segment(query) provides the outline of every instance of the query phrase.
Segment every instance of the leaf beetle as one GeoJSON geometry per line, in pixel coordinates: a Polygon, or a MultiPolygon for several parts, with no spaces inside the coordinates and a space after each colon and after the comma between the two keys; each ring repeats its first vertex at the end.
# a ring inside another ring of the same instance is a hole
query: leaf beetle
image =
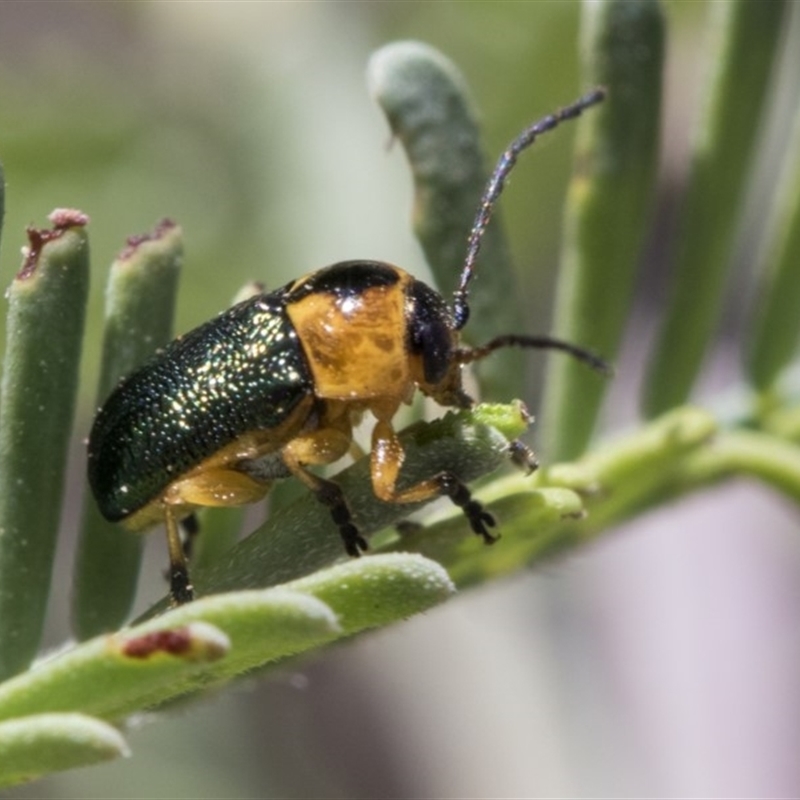
{"type": "Polygon", "coordinates": [[[491,544],[494,521],[455,474],[444,471],[401,491],[396,486],[405,454],[391,422],[402,403],[409,403],[417,389],[443,406],[470,408],[474,402],[462,389],[462,367],[506,346],[561,349],[603,372],[606,364],[589,352],[548,336],[501,335],[480,347],[462,346],[459,335],[469,318],[468,290],[483,235],[506,179],[520,153],[545,132],[604,99],[604,89],[597,89],[524,130],[501,156],[485,188],[471,232],[459,283],[450,306],[439,293],[398,267],[380,261],[358,260],[341,262],[313,272],[273,292],[257,294],[175,340],[117,386],[96,415],[88,442],[88,479],[103,517],[138,532],[165,522],[170,560],[170,596],[176,605],[193,599],[193,590],[177,524],[200,507],[242,505],[264,497],[275,479],[297,476],[330,511],[348,554],[355,557],[367,548],[337,484],[310,471],[307,467],[335,462],[351,450],[353,428],[367,411],[376,418],[371,437],[370,470],[374,495],[386,502],[415,503],[446,495],[463,510],[473,530],[491,544]]]}

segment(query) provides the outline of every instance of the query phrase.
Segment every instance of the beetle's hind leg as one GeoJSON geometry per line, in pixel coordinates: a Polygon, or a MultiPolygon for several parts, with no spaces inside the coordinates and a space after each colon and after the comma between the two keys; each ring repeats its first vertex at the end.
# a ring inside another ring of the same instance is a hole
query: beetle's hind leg
{"type": "Polygon", "coordinates": [[[194,591],[190,580],[186,557],[181,539],[177,520],[173,510],[168,504],[164,504],[164,512],[170,563],[170,572],[169,570],[171,600],[173,605],[181,605],[192,600],[194,596],[194,591]]]}
{"type": "Polygon", "coordinates": [[[183,536],[181,537],[184,556],[187,561],[191,560],[195,543],[200,532],[200,523],[197,514],[193,512],[183,519],[180,523],[179,527],[182,532],[183,536]]]}

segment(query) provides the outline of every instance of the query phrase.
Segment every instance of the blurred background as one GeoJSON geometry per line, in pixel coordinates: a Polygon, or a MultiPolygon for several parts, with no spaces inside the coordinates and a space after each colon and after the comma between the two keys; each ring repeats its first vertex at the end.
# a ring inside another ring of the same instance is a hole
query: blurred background
{"type": "MultiPolygon", "coordinates": [[[[762,488],[743,483],[718,488],[649,515],[552,566],[468,593],[434,612],[281,670],[160,718],[137,720],[128,736],[135,756],[129,761],[59,775],[13,791],[18,798],[283,797],[797,796],[800,792],[800,541],[796,508],[762,488]]],[[[483,121],[486,151],[494,157],[522,126],[581,93],[576,45],[581,4],[568,1],[458,3],[16,2],[0,2],[0,156],[6,169],[7,193],[0,276],[5,287],[18,267],[26,224],[43,225],[54,206],[76,207],[90,214],[93,284],[73,460],[48,636],[51,646],[66,639],[76,519],[84,482],[82,445],[94,409],[105,271],[126,238],[169,216],[183,226],[187,248],[175,330],[184,331],[215,315],[248,279],[273,286],[340,259],[365,257],[391,261],[422,277],[428,272],[410,229],[411,183],[400,147],[390,147],[388,126],[366,92],[364,70],[371,51],[398,38],[419,38],[439,48],[463,69],[483,121]]],[[[666,2],[668,53],[660,198],[629,336],[611,395],[604,434],[634,423],[642,368],[664,285],[663,266],[705,67],[708,3],[666,2]]],[[[546,332],[573,132],[567,126],[526,157],[501,205],[524,291],[531,331],[546,332]]],[[[796,7],[785,32],[787,56],[765,131],[742,238],[739,272],[743,286],[757,239],[760,203],[773,184],[797,99],[800,17],[796,7]]],[[[731,292],[720,340],[700,391],[717,391],[737,380],[739,327],[747,292],[731,292]]],[[[160,540],[143,569],[142,608],[163,594],[160,540]]]]}

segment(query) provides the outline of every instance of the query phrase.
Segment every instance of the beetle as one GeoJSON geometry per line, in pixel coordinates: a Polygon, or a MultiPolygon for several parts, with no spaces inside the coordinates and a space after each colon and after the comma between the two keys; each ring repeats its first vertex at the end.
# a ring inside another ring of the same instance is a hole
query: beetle
{"type": "MultiPolygon", "coordinates": [[[[491,544],[495,522],[455,474],[446,470],[401,491],[396,484],[405,454],[391,421],[402,404],[409,403],[417,390],[443,406],[469,408],[474,404],[462,386],[462,368],[499,348],[511,346],[561,349],[602,371],[605,362],[584,349],[547,336],[504,335],[476,348],[462,345],[459,337],[469,318],[468,290],[483,236],[506,179],[519,154],[545,132],[604,99],[604,89],[596,89],[574,103],[526,128],[501,156],[485,188],[471,232],[458,286],[450,306],[441,294],[398,267],[381,261],[356,260],[337,263],[299,278],[276,290],[251,297],[175,340],[117,386],[96,415],[88,442],[88,478],[102,516],[133,531],[144,531],[163,521],[166,526],[170,563],[170,588],[173,605],[192,600],[193,592],[178,524],[200,507],[240,505],[262,499],[276,479],[293,476],[301,480],[329,510],[348,554],[355,557],[367,549],[337,482],[316,475],[307,467],[335,462],[351,450],[353,426],[369,411],[376,420],[371,434],[370,471],[374,494],[383,502],[416,503],[444,495],[462,508],[473,531],[491,544]]],[[[518,456],[522,444],[511,447],[518,456]]]]}

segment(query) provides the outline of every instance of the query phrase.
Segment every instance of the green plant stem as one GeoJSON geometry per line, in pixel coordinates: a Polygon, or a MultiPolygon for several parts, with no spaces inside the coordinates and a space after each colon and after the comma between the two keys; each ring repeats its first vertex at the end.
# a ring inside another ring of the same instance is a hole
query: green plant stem
{"type": "Polygon", "coordinates": [[[89,253],[84,214],[63,210],[52,213],[53,230],[29,230],[30,248],[24,264],[8,290],[7,346],[0,392],[0,678],[21,671],[30,663],[39,645],[50,586],[52,566],[59,521],[68,444],[72,423],[89,277],[89,253]]]}
{"type": "Polygon", "coordinates": [[[762,113],[786,4],[781,0],[740,0],[711,4],[711,23],[714,36],[709,63],[714,68],[695,138],[689,182],[682,208],[671,294],[646,383],[643,404],[645,413],[652,417],[687,400],[718,320],[726,268],[729,264],[741,198],[762,113]]]}
{"type": "MultiPolygon", "coordinates": [[[[101,372],[97,396],[100,406],[120,380],[138,367],[158,348],[166,344],[172,336],[172,324],[179,272],[183,257],[182,234],[180,228],[168,221],[162,221],[150,235],[130,238],[127,246],[112,265],[106,291],[105,323],[101,372]]],[[[104,520],[91,496],[86,505],[77,558],[73,602],[73,626],[78,637],[84,639],[116,628],[126,620],[134,600],[142,552],[143,537],[104,520]]]]}
{"type": "MultiPolygon", "coordinates": [[[[632,294],[638,260],[650,217],[657,161],[662,66],[664,55],[664,20],[656,0],[603,0],[584,4],[582,47],[584,55],[583,84],[605,86],[609,92],[604,103],[583,115],[578,123],[575,158],[576,170],[567,195],[554,324],[557,336],[592,350],[613,361],[620,342],[632,294]]],[[[576,360],[560,357],[550,359],[545,385],[542,452],[549,462],[577,458],[588,444],[607,383],[576,360]]]]}
{"type": "Polygon", "coordinates": [[[79,710],[107,720],[120,718],[143,708],[151,708],[261,666],[335,640],[427,610],[450,596],[455,589],[443,567],[416,554],[393,554],[354,561],[322,571],[296,582],[268,590],[237,592],[203,598],[170,611],[159,617],[116,634],[99,636],[45,662],[34,669],[0,685],[0,720],[46,712],[79,710]]]}
{"type": "MultiPolygon", "coordinates": [[[[542,469],[530,476],[515,475],[491,481],[477,495],[497,518],[501,540],[488,549],[472,537],[457,514],[452,514],[390,544],[391,549],[414,550],[443,563],[460,589],[517,571],[528,564],[537,563],[577,547],[668,495],[674,494],[688,457],[709,447],[718,425],[711,415],[699,409],[688,407],[678,409],[629,434],[609,442],[577,461],[542,469]]],[[[685,492],[692,488],[689,482],[683,481],[685,492]]]]}
{"type": "Polygon", "coordinates": [[[752,324],[751,336],[747,339],[746,367],[750,381],[759,391],[766,392],[773,388],[780,374],[796,353],[800,331],[800,208],[800,108],[795,115],[794,130],[778,195],[771,212],[767,238],[767,249],[761,259],[761,281],[759,301],[752,324]]]}
{"type": "Polygon", "coordinates": [[[445,565],[459,589],[517,571],[525,565],[537,564],[574,549],[596,537],[610,533],[619,524],[648,509],[735,476],[754,477],[800,505],[800,446],[758,431],[720,430],[715,419],[706,412],[689,406],[673,410],[639,430],[606,444],[576,462],[556,465],[531,477],[513,476],[494,481],[477,494],[500,520],[501,540],[488,549],[465,534],[463,522],[453,513],[390,545],[391,549],[416,550],[445,565]]]}
{"type": "Polygon", "coordinates": [[[760,428],[764,431],[779,439],[797,444],[800,443],[800,406],[794,397],[794,403],[785,406],[769,409],[759,420],[760,428]]]}
{"type": "Polygon", "coordinates": [[[686,486],[698,488],[738,475],[753,477],[770,486],[800,505],[800,446],[789,442],[781,441],[770,435],[754,431],[729,431],[719,435],[709,447],[692,455],[687,461],[680,475],[679,490],[686,486]]]}
{"type": "MultiPolygon", "coordinates": [[[[411,169],[415,187],[413,226],[439,288],[447,294],[454,289],[465,258],[467,241],[487,176],[475,115],[464,79],[455,65],[434,48],[419,42],[405,41],[384,46],[373,55],[368,65],[368,80],[371,92],[385,113],[392,131],[404,147],[411,169]]],[[[471,317],[464,334],[474,343],[483,343],[504,330],[515,333],[524,329],[521,305],[508,300],[517,296],[517,280],[499,218],[496,213],[482,243],[477,279],[480,288],[470,295],[471,317]]],[[[477,366],[476,373],[485,396],[496,400],[518,397],[523,393],[523,355],[507,349],[477,366]]]]}
{"type": "Polygon", "coordinates": [[[332,612],[317,601],[308,602],[282,591],[268,596],[229,596],[192,604],[151,624],[97,637],[43,663],[32,670],[0,685],[0,720],[39,713],[80,711],[108,720],[113,720],[183,694],[216,664],[223,662],[236,643],[243,644],[247,637],[259,643],[259,636],[274,639],[268,645],[274,653],[295,652],[316,643],[329,640],[336,627],[332,612]]]}

